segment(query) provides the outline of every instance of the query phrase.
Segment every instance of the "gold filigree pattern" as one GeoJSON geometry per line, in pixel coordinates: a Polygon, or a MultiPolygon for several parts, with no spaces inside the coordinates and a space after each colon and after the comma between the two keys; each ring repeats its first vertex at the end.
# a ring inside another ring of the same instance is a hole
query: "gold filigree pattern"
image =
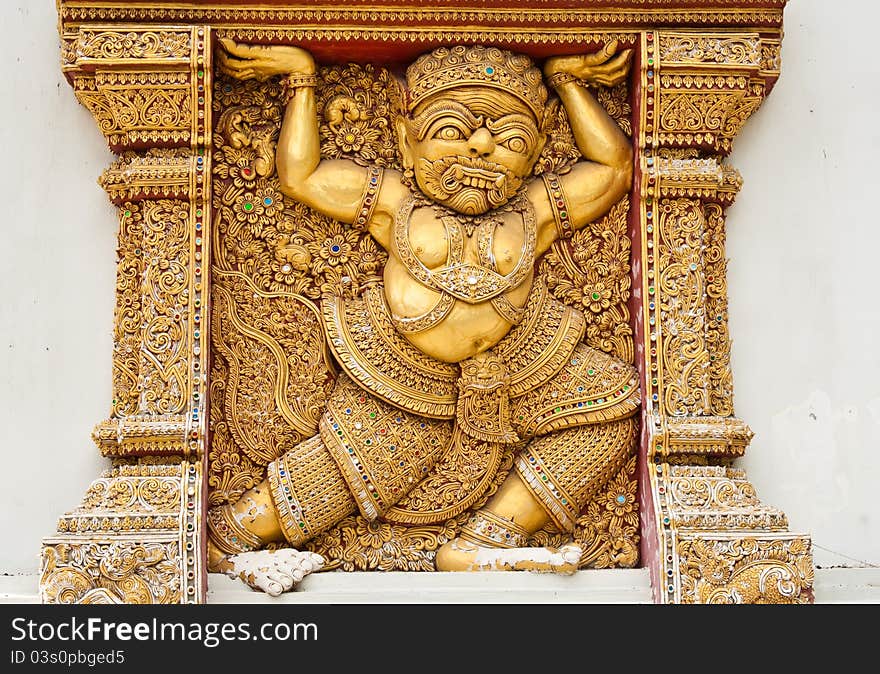
{"type": "Polygon", "coordinates": [[[100,70],[91,75],[78,75],[74,77],[74,90],[80,102],[92,112],[112,148],[141,144],[149,145],[164,144],[182,145],[191,139],[193,122],[192,84],[189,73],[184,71],[156,72],[116,72],[109,70],[100,70]]]}
{"type": "Polygon", "coordinates": [[[662,94],[659,98],[659,140],[664,144],[676,146],[694,145],[721,152],[729,152],[732,147],[732,141],[746,121],[761,103],[765,95],[765,85],[762,79],[755,79],[742,75],[725,74],[720,72],[712,75],[674,74],[661,76],[662,94]]]}
{"type": "Polygon", "coordinates": [[[762,39],[761,48],[761,70],[769,75],[778,77],[781,69],[781,40],[762,39]]]}
{"type": "Polygon", "coordinates": [[[796,603],[812,601],[812,566],[809,537],[789,532],[785,514],[761,503],[742,472],[724,467],[743,454],[753,434],[745,423],[734,417],[727,309],[724,209],[732,203],[743,182],[737,171],[720,163],[742,125],[761,102],[778,74],[780,34],[659,31],[645,35],[642,78],[642,190],[641,219],[644,232],[642,291],[646,333],[645,358],[649,388],[647,426],[649,475],[658,526],[655,599],[670,603],[796,603]]]}
{"type": "Polygon", "coordinates": [[[288,293],[266,293],[259,291],[244,275],[218,273],[214,288],[213,344],[228,373],[223,396],[226,427],[241,450],[254,462],[264,466],[304,439],[314,434],[329,391],[329,380],[322,327],[313,305],[307,299],[288,293]]]}
{"type": "Polygon", "coordinates": [[[423,100],[434,93],[462,85],[479,85],[497,88],[514,93],[526,103],[538,119],[542,117],[548,95],[541,72],[528,57],[514,54],[494,48],[460,44],[450,48],[438,48],[419,57],[407,70],[408,108],[410,112],[423,100]]]}
{"type": "Polygon", "coordinates": [[[226,415],[226,391],[229,384],[229,368],[219,349],[215,349],[212,366],[212,373],[210,393],[211,401],[210,414],[212,433],[208,457],[207,483],[208,487],[208,502],[210,507],[237,501],[244,492],[258,484],[265,476],[265,465],[250,459],[234,440],[229,427],[230,423],[226,415]]]}
{"type": "Polygon", "coordinates": [[[698,201],[684,199],[664,200],[660,207],[660,232],[661,242],[659,266],[662,272],[659,278],[661,324],[663,328],[663,357],[666,384],[663,403],[666,413],[674,416],[710,414],[708,375],[709,355],[705,343],[706,319],[703,299],[704,281],[701,274],[702,262],[701,258],[702,242],[705,229],[705,217],[698,201]]]}
{"type": "Polygon", "coordinates": [[[427,22],[433,25],[432,38],[438,42],[463,43],[484,41],[487,30],[478,31],[468,26],[490,24],[496,40],[516,44],[572,43],[597,38],[634,38],[632,32],[575,36],[567,27],[609,24],[634,26],[672,24],[724,25],[733,24],[780,26],[785,0],[718,0],[702,7],[672,8],[656,0],[634,0],[626,12],[571,7],[555,8],[458,7],[401,6],[397,3],[364,7],[311,7],[302,5],[290,7],[195,7],[184,3],[160,7],[133,7],[127,3],[95,5],[83,0],[64,0],[61,9],[62,22],[97,21],[155,21],[222,24],[228,22],[241,23],[242,27],[225,31],[242,33],[229,36],[251,40],[270,37],[291,42],[300,42],[307,37],[314,40],[345,37],[354,41],[372,38],[388,41],[420,41],[426,39],[420,30],[411,27],[427,22]],[[307,24],[298,30],[286,29],[285,24],[307,24]]]}
{"type": "Polygon", "coordinates": [[[584,424],[618,420],[632,415],[640,406],[641,398],[637,372],[634,368],[622,364],[603,352],[591,348],[584,344],[577,344],[563,368],[553,377],[512,401],[512,411],[516,429],[525,437],[531,437],[584,424]]]}
{"type": "MultiPolygon", "coordinates": [[[[637,475],[637,456],[631,456],[620,470],[590,503],[575,523],[573,538],[584,550],[579,563],[579,568],[634,568],[639,561],[639,509],[637,495],[638,486],[637,475]]],[[[529,545],[557,547],[565,543],[569,537],[545,528],[531,537],[529,545]]]]}
{"type": "Polygon", "coordinates": [[[634,357],[633,336],[628,305],[631,289],[630,263],[631,243],[627,230],[629,199],[624,197],[604,218],[575,232],[570,241],[556,241],[541,260],[539,270],[553,294],[560,300],[581,310],[586,320],[585,342],[589,345],[632,364],[634,357]]]}
{"type": "Polygon", "coordinates": [[[550,295],[544,282],[539,278],[534,283],[526,306],[522,322],[511,330],[502,342],[493,349],[508,363],[511,395],[517,397],[545,383],[564,366],[584,335],[584,318],[582,312],[557,300],[550,295]]]}
{"type": "Polygon", "coordinates": [[[142,253],[143,228],[140,223],[141,217],[139,205],[128,203],[119,209],[120,223],[118,236],[116,284],[116,303],[114,312],[113,393],[111,417],[120,417],[137,413],[139,400],[137,385],[139,380],[142,313],[141,279],[145,264],[145,258],[142,253]]]}
{"type": "Polygon", "coordinates": [[[662,66],[673,66],[709,63],[727,67],[756,66],[760,64],[761,54],[761,39],[757,34],[729,36],[727,35],[674,33],[663,32],[660,36],[659,46],[662,66]]]}
{"type": "MultiPolygon", "coordinates": [[[[657,592],[669,601],[810,601],[812,573],[808,538],[783,533],[785,515],[759,505],[742,477],[713,466],[680,465],[727,461],[743,452],[752,433],[732,415],[722,213],[740,187],[738,176],[709,154],[727,154],[736,133],[778,77],[784,0],[708,0],[696,6],[671,0],[624,0],[619,7],[420,7],[379,2],[355,7],[218,5],[61,0],[59,7],[63,69],[115,152],[138,150],[105,173],[102,182],[121,211],[113,376],[113,420],[96,428],[95,438],[107,454],[175,451],[182,423],[188,451],[197,457],[204,425],[196,383],[181,414],[158,414],[175,407],[178,384],[154,384],[174,359],[174,328],[156,323],[173,298],[144,296],[143,278],[158,279],[145,252],[143,198],[191,201],[190,226],[210,230],[217,255],[199,245],[198,229],[190,230],[191,270],[186,346],[200,381],[208,348],[199,333],[199,260],[246,279],[256,290],[256,306],[291,305],[295,294],[315,301],[328,292],[354,298],[382,266],[385,257],[371,242],[278,197],[271,164],[280,117],[277,85],[229,83],[229,91],[210,89],[210,29],[217,37],[272,44],[333,44],[353,55],[375,47],[405,50],[429,43],[485,43],[522,46],[549,53],[617,39],[641,50],[639,144],[642,174],[639,210],[644,238],[641,258],[646,370],[650,381],[647,467],[660,533],[661,578],[672,583],[657,592]],[[667,275],[663,264],[689,261],[681,248],[663,251],[657,236],[662,204],[687,204],[677,217],[701,219],[702,237],[682,243],[705,246],[698,287],[679,269],[667,275]],[[216,127],[214,155],[223,164],[210,182],[223,211],[215,221],[199,196],[211,198],[211,190],[197,180],[199,166],[211,171],[212,152],[196,154],[210,134],[212,92],[216,111],[227,115],[216,127]],[[704,339],[669,369],[663,347],[685,318],[685,330],[704,339]],[[153,161],[155,145],[187,147],[188,158],[153,161]],[[702,329],[681,313],[680,287],[685,300],[702,311],[702,329]],[[660,178],[660,158],[691,161],[660,178]],[[666,380],[679,387],[671,397],[683,414],[669,416],[666,380]],[[704,372],[699,382],[688,369],[696,361],[704,372]],[[707,292],[702,306],[692,294],[695,287],[707,292]],[[708,393],[688,400],[698,382],[708,393]],[[93,27],[112,22],[145,26],[93,27]]],[[[181,601],[196,598],[197,507],[201,475],[196,464],[185,464],[178,521],[155,512],[91,517],[89,508],[172,506],[164,472],[144,475],[142,496],[128,475],[88,493],[89,507],[64,525],[92,536],[90,543],[49,541],[44,549],[43,601],[181,601]],[[119,527],[133,536],[168,528],[169,543],[104,540],[119,527]]],[[[321,134],[324,153],[399,168],[387,114],[370,113],[395,104],[396,88],[384,69],[324,68],[321,134]]],[[[433,551],[460,529],[470,513],[464,512],[437,525],[405,526],[351,516],[311,544],[335,569],[433,569],[433,551]]],[[[634,566],[638,557],[635,462],[633,458],[577,520],[576,533],[586,552],[581,564],[634,566]]],[[[225,401],[243,392],[229,382],[234,368],[215,347],[211,375],[213,441],[210,451],[212,502],[233,500],[265,471],[241,449],[229,429],[225,401]]],[[[620,302],[620,325],[627,325],[628,288],[592,283],[587,294],[581,267],[563,264],[563,252],[553,249],[543,265],[561,281],[551,285],[554,295],[588,315],[588,343],[631,361],[631,336],[607,330],[604,316],[620,302]],[[566,296],[580,286],[583,297],[566,296]]],[[[291,391],[278,392],[282,358],[269,354],[279,335],[254,337],[240,326],[227,348],[240,360],[248,349],[260,351],[276,393],[258,400],[270,413],[291,391]]],[[[563,172],[579,156],[560,107],[556,126],[536,171],[563,172]]],[[[629,133],[629,93],[598,89],[597,97],[629,133]]],[[[623,247],[604,238],[592,258],[614,267],[623,247]]],[[[504,455],[492,485],[475,507],[492,493],[511,467],[510,453],[504,455]]],[[[116,459],[133,471],[166,459],[153,457],[116,459]]],[[[244,314],[228,276],[226,306],[244,314]]],[[[625,241],[625,216],[618,215],[611,229],[625,241]]],[[[555,536],[543,531],[534,542],[547,545],[555,536]]],[[[594,249],[586,234],[578,244],[585,251],[594,249]]]]}
{"type": "MultiPolygon", "coordinates": [[[[439,547],[455,537],[470,517],[495,491],[511,467],[512,455],[507,453],[493,480],[493,487],[464,513],[439,525],[403,526],[381,521],[368,522],[359,516],[348,517],[333,529],[307,544],[307,548],[322,555],[328,562],[330,569],[337,568],[349,571],[362,570],[434,570],[434,554],[439,547]]],[[[639,559],[639,539],[636,463],[634,455],[590,504],[576,523],[572,535],[543,530],[530,538],[527,545],[557,547],[574,538],[584,550],[579,568],[635,568],[639,559]]]]}
{"type": "Polygon", "coordinates": [[[721,530],[728,529],[761,529],[771,531],[784,531],[788,524],[784,512],[765,506],[759,501],[753,486],[746,479],[743,471],[719,466],[670,466],[664,492],[667,503],[670,524],[682,530],[695,529],[721,530]]]}
{"type": "Polygon", "coordinates": [[[320,435],[316,435],[280,457],[268,467],[268,476],[272,499],[284,537],[294,547],[301,548],[302,543],[317,532],[324,531],[345,517],[357,511],[357,505],[334,458],[320,435]]]}
{"type": "Polygon", "coordinates": [[[335,527],[307,543],[306,548],[321,555],[326,561],[325,569],[399,571],[435,571],[434,558],[437,548],[453,539],[470,517],[471,512],[481,507],[496,491],[507,475],[512,466],[512,453],[506,452],[486,492],[465,512],[438,524],[410,526],[377,520],[369,522],[360,515],[345,518],[335,527]]]}
{"type": "Polygon", "coordinates": [[[412,412],[438,418],[451,418],[456,412],[456,384],[460,370],[456,365],[437,361],[426,356],[410,344],[395,330],[382,288],[374,285],[367,289],[363,296],[350,300],[327,296],[323,302],[326,331],[334,354],[346,372],[363,387],[392,404],[412,412]]]}
{"type": "Polygon", "coordinates": [[[99,183],[105,190],[113,202],[119,204],[125,200],[159,199],[166,198],[182,199],[189,196],[190,180],[193,169],[193,157],[190,150],[183,148],[152,148],[144,154],[131,151],[123,153],[99,178],[99,183]]]}
{"type": "Polygon", "coordinates": [[[83,499],[81,508],[86,510],[95,509],[120,509],[149,512],[156,510],[166,510],[175,508],[180,498],[178,470],[160,465],[157,470],[150,470],[146,476],[142,475],[114,478],[109,475],[93,482],[83,499]]]}
{"type": "Polygon", "coordinates": [[[425,524],[441,522],[455,517],[482,498],[496,476],[506,450],[503,445],[472,438],[455,429],[450,446],[427,476],[412,490],[385,514],[386,519],[393,522],[409,524],[425,524]]]}
{"type": "Polygon", "coordinates": [[[519,452],[514,467],[532,494],[542,505],[558,528],[563,531],[570,531],[581,512],[595,495],[593,490],[609,481],[624,466],[627,456],[634,451],[638,424],[637,420],[630,418],[599,424],[579,426],[536,438],[519,452]]]}
{"type": "Polygon", "coordinates": [[[181,603],[190,596],[187,574],[194,564],[193,551],[178,535],[182,512],[193,513],[200,492],[195,466],[187,462],[171,464],[144,460],[140,463],[116,465],[93,482],[79,507],[60,517],[56,535],[44,540],[42,556],[41,598],[44,603],[181,603]]]}
{"type": "Polygon", "coordinates": [[[44,602],[178,603],[204,601],[203,562],[201,557],[202,457],[205,448],[204,389],[207,350],[202,328],[205,282],[201,260],[209,255],[202,236],[207,219],[205,176],[212,160],[203,147],[211,119],[204,92],[210,84],[211,54],[206,48],[205,27],[111,27],[79,26],[63,35],[64,70],[80,102],[91,111],[117,159],[99,180],[120,214],[113,363],[113,401],[110,418],[94,427],[93,438],[103,454],[114,458],[114,468],[93,484],[82,505],[60,518],[55,536],[44,540],[44,569],[40,593],[44,602]]]}
{"type": "Polygon", "coordinates": [[[363,164],[401,169],[396,136],[393,129],[392,121],[402,102],[399,86],[393,75],[386,69],[369,65],[350,64],[343,67],[321,68],[319,86],[318,115],[325,122],[320,125],[321,153],[323,157],[330,158],[346,157],[363,164]]]}
{"type": "Polygon", "coordinates": [[[730,362],[730,351],[731,343],[728,327],[727,294],[727,259],[725,253],[725,243],[726,231],[722,206],[716,203],[709,203],[704,206],[706,217],[706,231],[704,235],[703,265],[706,282],[706,297],[705,301],[707,318],[706,345],[709,354],[708,375],[710,408],[713,415],[724,416],[732,415],[734,411],[732,373],[730,362]]]}
{"type": "Polygon", "coordinates": [[[663,334],[662,345],[666,383],[664,402],[667,413],[676,416],[687,414],[727,416],[733,413],[732,377],[729,359],[730,341],[727,328],[726,260],[724,254],[724,228],[722,207],[715,203],[704,204],[691,199],[663,199],[659,205],[660,247],[658,251],[663,272],[658,280],[660,317],[663,334]]]}
{"type": "Polygon", "coordinates": [[[138,29],[125,31],[100,31],[86,30],[80,31],[75,47],[76,59],[131,60],[141,63],[145,60],[181,60],[188,63],[192,48],[190,31],[138,29]]]}
{"type": "Polygon", "coordinates": [[[679,542],[677,549],[682,569],[681,604],[795,604],[812,603],[812,587],[814,575],[810,554],[810,541],[803,538],[775,538],[764,536],[760,538],[750,537],[736,537],[685,539],[679,542]]]}
{"type": "Polygon", "coordinates": [[[184,412],[189,396],[188,372],[189,368],[188,313],[190,277],[189,260],[189,204],[183,201],[159,200],[142,202],[139,214],[143,229],[142,252],[145,260],[141,291],[141,317],[143,321],[141,341],[141,363],[138,381],[139,399],[138,411],[149,414],[170,414],[184,412]]]}
{"type": "Polygon", "coordinates": [[[167,604],[180,603],[182,596],[179,551],[175,542],[168,543],[102,542],[95,541],[80,543],[60,543],[44,546],[42,553],[42,573],[40,583],[41,602],[54,604],[167,604]]]}
{"type": "Polygon", "coordinates": [[[449,445],[452,433],[452,421],[430,419],[404,411],[374,396],[368,395],[348,377],[340,375],[320,423],[321,437],[343,474],[362,514],[371,521],[382,515],[430,470],[449,445]]]}
{"type": "MultiPolygon", "coordinates": [[[[264,295],[296,294],[315,301],[323,297],[324,310],[355,314],[328,324],[355,330],[357,335],[330,334],[357,350],[395,328],[375,322],[388,314],[368,303],[385,300],[371,287],[365,294],[366,300],[354,299],[384,265],[385,256],[368,235],[341,225],[283,197],[270,162],[281,121],[281,88],[275,83],[219,79],[215,88],[214,110],[218,120],[215,136],[214,202],[217,213],[215,233],[214,331],[215,360],[212,379],[213,444],[210,456],[211,504],[233,501],[263,478],[265,457],[280,455],[295,437],[282,421],[271,395],[279,375],[266,348],[249,352],[256,370],[247,377],[235,374],[234,360],[243,363],[246,354],[239,347],[235,359],[227,353],[232,335],[246,330],[252,337],[255,319],[268,313],[259,307],[264,295]],[[246,443],[264,435],[268,428],[235,431],[240,403],[230,403],[234,387],[248,380],[250,409],[286,439],[283,443],[260,440],[262,459],[246,443]],[[231,297],[225,289],[229,272],[238,273],[254,289],[231,297]],[[346,298],[344,302],[329,302],[329,295],[346,298]]],[[[505,462],[500,446],[469,438],[457,453],[454,445],[421,485],[385,515],[396,523],[366,522],[360,516],[350,517],[308,545],[331,561],[330,567],[399,569],[432,568],[433,552],[456,532],[471,510],[483,503],[505,462]],[[369,551],[369,544],[394,539],[400,559],[392,563],[381,550],[369,551]],[[465,462],[464,449],[475,453],[465,462]]],[[[322,157],[346,157],[359,163],[401,169],[396,137],[389,121],[401,103],[399,86],[387,70],[370,66],[321,67],[317,91],[322,157]]],[[[628,286],[616,278],[621,273],[628,279],[629,249],[626,222],[629,200],[623,199],[607,222],[597,223],[590,237],[597,237],[594,247],[603,251],[604,258],[591,268],[598,274],[605,264],[616,288],[612,304],[591,317],[597,347],[633,358],[627,309],[628,286]]],[[[564,171],[580,157],[561,105],[550,123],[551,138],[539,168],[564,171]]],[[[622,127],[629,132],[631,111],[627,85],[597,90],[597,97],[622,127]]],[[[390,395],[423,366],[406,369],[408,344],[388,350],[385,339],[380,372],[397,372],[390,395]]],[[[456,367],[437,382],[417,385],[413,399],[449,391],[448,405],[433,412],[442,416],[454,414],[456,367]]],[[[582,332],[583,321],[568,318],[562,337],[575,339],[548,368],[560,368],[582,332]]],[[[516,386],[523,389],[539,372],[514,372],[516,386]]],[[[542,304],[546,289],[540,283],[534,301],[542,304]]],[[[314,342],[304,339],[301,348],[314,349],[314,342]]],[[[309,377],[319,371],[331,374],[330,370],[311,367],[309,377]]],[[[578,272],[568,268],[557,271],[557,276],[578,272]]],[[[348,373],[362,380],[359,368],[348,373]]],[[[577,261],[591,256],[585,249],[577,261]]],[[[270,330],[265,320],[259,330],[270,330]]],[[[512,335],[509,344],[521,342],[512,335]]]]}
{"type": "Polygon", "coordinates": [[[456,426],[464,434],[477,440],[507,444],[517,442],[519,438],[510,423],[509,401],[510,381],[506,364],[497,354],[490,350],[476,357],[460,362],[461,376],[458,382],[458,395],[456,411],[456,426]]]}
{"type": "Polygon", "coordinates": [[[384,522],[379,520],[369,521],[359,515],[345,518],[336,526],[305,545],[306,549],[320,554],[325,560],[324,570],[340,569],[346,571],[435,571],[434,558],[436,550],[454,537],[458,529],[457,522],[453,519],[445,525],[414,527],[384,522]]]}
{"type": "MultiPolygon", "coordinates": [[[[631,288],[630,265],[631,243],[628,231],[629,198],[625,197],[601,219],[575,232],[571,239],[556,241],[540,261],[539,270],[553,294],[562,301],[583,311],[587,325],[585,337],[586,343],[632,364],[634,357],[633,337],[628,306],[631,288]]],[[[558,105],[549,123],[553,131],[535,168],[536,175],[550,172],[564,174],[580,157],[564,109],[558,105]]],[[[625,133],[631,134],[631,108],[627,83],[623,82],[612,88],[602,87],[597,88],[597,99],[625,133]]]]}
{"type": "Polygon", "coordinates": [[[688,465],[666,465],[658,467],[654,496],[661,508],[664,546],[667,565],[665,588],[666,601],[678,603],[804,603],[812,601],[813,572],[809,537],[787,532],[788,522],[783,512],[761,504],[743,471],[720,466],[696,465],[699,461],[691,458],[688,465]]]}
{"type": "MultiPolygon", "coordinates": [[[[219,120],[215,135],[214,204],[217,213],[216,224],[215,265],[218,270],[242,272],[261,292],[288,292],[316,300],[327,293],[352,298],[359,292],[365,279],[374,278],[387,256],[368,234],[343,225],[283,196],[273,163],[274,145],[281,123],[281,87],[276,83],[258,86],[253,82],[219,78],[215,89],[214,108],[219,120]]],[[[358,132],[370,138],[372,142],[350,145],[349,153],[365,161],[364,152],[380,163],[391,152],[379,139],[388,137],[387,118],[380,122],[357,106],[371,104],[388,106],[387,98],[380,97],[390,77],[385,73],[379,85],[355,69],[322,69],[322,80],[331,84],[320,88],[318,107],[332,118],[321,125],[322,150],[330,156],[342,156],[344,148],[335,144],[336,133],[331,125],[337,114],[364,127],[358,132]],[[342,106],[342,97],[348,97],[353,103],[342,106]]]]}
{"type": "Polygon", "coordinates": [[[666,417],[663,422],[665,442],[658,452],[671,461],[676,456],[693,460],[710,457],[714,460],[730,459],[744,455],[746,449],[754,435],[750,428],[741,420],[733,417],[699,416],[688,416],[684,417],[666,417]]]}

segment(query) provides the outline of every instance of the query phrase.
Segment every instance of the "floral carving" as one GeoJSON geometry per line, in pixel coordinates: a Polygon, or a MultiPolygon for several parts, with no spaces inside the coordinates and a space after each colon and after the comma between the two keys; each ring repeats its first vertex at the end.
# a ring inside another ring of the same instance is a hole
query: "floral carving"
{"type": "Polygon", "coordinates": [[[629,199],[624,197],[604,218],[577,231],[569,241],[556,241],[539,264],[539,271],[545,278],[548,286],[557,298],[584,311],[587,324],[585,340],[589,345],[616,356],[631,363],[634,357],[632,330],[629,324],[629,310],[627,304],[631,293],[630,262],[631,243],[627,231],[629,199]]]}
{"type": "MultiPolygon", "coordinates": [[[[215,134],[214,195],[216,233],[213,296],[212,446],[209,455],[210,503],[232,502],[264,477],[266,463],[309,435],[333,378],[332,368],[321,361],[320,335],[306,305],[328,293],[352,297],[381,270],[387,256],[369,236],[316,213],[281,194],[278,179],[267,158],[273,152],[281,122],[281,90],[277,83],[220,79],[215,86],[214,110],[218,121],[215,134]],[[277,394],[279,382],[287,378],[289,396],[311,401],[290,414],[284,414],[285,397],[277,394]],[[282,339],[297,323],[303,332],[282,339]],[[299,306],[292,314],[279,308],[299,306]],[[290,354],[284,364],[279,354],[290,354]]],[[[630,246],[626,228],[629,200],[624,198],[602,222],[575,234],[570,246],[556,245],[541,264],[541,272],[551,277],[554,294],[588,313],[588,343],[632,362],[633,350],[628,311],[630,246]]],[[[391,124],[400,94],[395,78],[384,69],[352,65],[319,70],[318,104],[322,155],[401,169],[395,133],[391,124]]],[[[327,558],[330,569],[432,570],[434,551],[454,536],[470,514],[455,507],[445,523],[416,526],[349,517],[307,545],[327,558]]],[[[584,565],[613,566],[634,565],[638,558],[636,512],[610,511],[599,498],[580,525],[577,534],[589,543],[584,565]]],[[[460,486],[488,477],[480,472],[499,465],[489,454],[474,475],[467,472],[467,462],[449,461],[448,484],[412,493],[411,502],[441,510],[452,505],[460,486]]],[[[536,170],[564,172],[580,156],[560,105],[552,110],[551,137],[536,170]]],[[[624,130],[629,130],[631,110],[626,85],[596,93],[624,130]]],[[[505,456],[488,492],[469,508],[481,506],[511,468],[511,457],[505,456]]],[[[634,462],[624,478],[628,495],[635,487],[634,462]]]]}

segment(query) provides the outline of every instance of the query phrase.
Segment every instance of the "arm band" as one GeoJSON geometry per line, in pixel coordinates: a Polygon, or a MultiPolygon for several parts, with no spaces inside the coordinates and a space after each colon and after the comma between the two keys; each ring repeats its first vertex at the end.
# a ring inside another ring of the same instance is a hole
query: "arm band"
{"type": "Polygon", "coordinates": [[[292,73],[282,78],[280,82],[282,90],[281,97],[282,106],[286,106],[294,96],[297,89],[305,87],[315,87],[317,83],[317,77],[313,74],[309,75],[292,73]]]}
{"type": "Polygon", "coordinates": [[[384,173],[384,169],[372,165],[368,170],[369,172],[359,206],[353,224],[353,229],[361,231],[366,230],[372,218],[375,207],[381,187],[384,173]]]}
{"type": "Polygon", "coordinates": [[[560,180],[556,174],[550,173],[543,173],[542,177],[553,212],[557,232],[559,239],[566,239],[571,238],[573,231],[568,205],[567,199],[560,180]]]}

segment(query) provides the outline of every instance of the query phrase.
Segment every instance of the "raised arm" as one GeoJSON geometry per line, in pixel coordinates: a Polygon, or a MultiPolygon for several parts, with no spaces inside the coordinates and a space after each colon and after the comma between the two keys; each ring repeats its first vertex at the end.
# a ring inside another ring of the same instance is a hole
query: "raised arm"
{"type": "Polygon", "coordinates": [[[306,50],[291,46],[255,46],[238,44],[224,39],[219,57],[222,72],[239,79],[264,79],[282,74],[287,102],[276,152],[276,166],[282,192],[319,212],[344,223],[355,224],[364,213],[365,197],[370,197],[369,222],[365,223],[380,245],[389,245],[392,216],[405,194],[398,175],[392,171],[381,181],[376,170],[360,166],[349,160],[322,160],[320,154],[320,138],[314,86],[316,69],[313,58],[306,50]],[[369,195],[370,186],[376,187],[375,194],[369,195]]]}
{"type": "Polygon", "coordinates": [[[581,82],[608,85],[620,83],[628,71],[633,50],[626,50],[616,55],[617,43],[613,42],[595,54],[549,58],[544,68],[548,84],[554,87],[566,111],[577,146],[585,160],[576,164],[567,174],[559,177],[555,186],[548,180],[539,180],[532,184],[529,192],[538,220],[538,253],[545,251],[554,240],[584,226],[602,216],[630,189],[632,177],[632,151],[629,139],[581,82]],[[552,195],[562,195],[554,198],[555,204],[550,202],[552,195]]]}

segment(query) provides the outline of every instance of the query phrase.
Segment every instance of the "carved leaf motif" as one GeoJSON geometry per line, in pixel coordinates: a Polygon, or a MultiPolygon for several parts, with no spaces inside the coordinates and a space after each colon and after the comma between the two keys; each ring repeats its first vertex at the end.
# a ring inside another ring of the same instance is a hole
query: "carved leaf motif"
{"type": "Polygon", "coordinates": [[[806,603],[810,601],[813,579],[812,563],[807,552],[808,546],[803,539],[765,539],[743,538],[730,540],[686,540],[679,543],[678,552],[682,570],[681,589],[683,603],[806,603]]]}
{"type": "MultiPolygon", "coordinates": [[[[281,124],[280,87],[273,81],[262,83],[218,78],[215,83],[214,190],[217,242],[214,248],[213,341],[216,356],[212,371],[212,441],[209,477],[211,504],[234,500],[263,477],[265,463],[308,434],[283,415],[283,401],[305,396],[304,418],[317,419],[332,371],[321,363],[315,334],[283,335],[293,321],[311,325],[307,312],[279,312],[280,298],[297,295],[317,301],[325,292],[352,297],[383,267],[387,256],[368,235],[348,228],[282,196],[278,179],[266,156],[272,153],[281,124]],[[233,291],[229,280],[239,275],[251,290],[233,291]],[[285,363],[280,352],[291,355],[285,363]]],[[[541,264],[541,272],[555,276],[554,294],[588,314],[587,342],[631,363],[633,350],[628,310],[630,245],[626,227],[628,200],[624,199],[601,221],[577,234],[570,247],[557,247],[541,264]]],[[[317,102],[322,155],[401,169],[394,129],[389,122],[397,110],[399,91],[391,73],[368,65],[321,68],[317,102]]],[[[438,524],[408,526],[349,517],[307,545],[327,559],[329,569],[433,570],[433,552],[453,537],[470,515],[467,511],[438,524]]],[[[635,566],[638,559],[637,510],[616,513],[600,503],[595,521],[584,519],[578,530],[588,549],[585,566],[635,566]]],[[[513,463],[509,452],[493,472],[451,456],[434,470],[435,480],[414,491],[401,507],[433,510],[451,507],[473,483],[491,477],[492,485],[470,508],[479,508],[505,477],[513,463]]],[[[536,171],[565,172],[580,156],[561,106],[536,171]]],[[[624,85],[598,92],[598,98],[625,131],[630,132],[629,93],[624,85]]],[[[615,488],[634,500],[634,472],[614,481],[615,488]]]]}
{"type": "Polygon", "coordinates": [[[181,595],[180,561],[177,543],[142,543],[122,541],[111,543],[88,543],[78,544],[62,543],[44,548],[40,589],[45,603],[108,603],[161,604],[180,603],[181,595]]]}
{"type": "Polygon", "coordinates": [[[264,466],[317,431],[317,421],[329,391],[322,332],[316,316],[305,300],[289,294],[273,295],[258,292],[243,276],[218,276],[215,286],[214,343],[229,369],[223,398],[227,427],[240,448],[252,461],[264,466]]]}
{"type": "Polygon", "coordinates": [[[631,287],[629,264],[631,244],[627,231],[629,200],[626,196],[602,219],[576,232],[570,241],[556,241],[539,263],[539,272],[545,279],[549,288],[558,299],[581,310],[587,320],[586,344],[616,356],[627,362],[632,362],[634,357],[632,331],[629,325],[628,303],[631,287]]]}
{"type": "Polygon", "coordinates": [[[76,56],[80,58],[101,59],[112,59],[189,58],[191,51],[191,36],[189,32],[174,32],[164,30],[160,32],[150,31],[130,31],[126,32],[114,31],[81,31],[76,44],[76,56]]]}
{"type": "MultiPolygon", "coordinates": [[[[574,539],[583,549],[579,567],[584,568],[633,568],[638,564],[639,530],[637,491],[638,482],[636,473],[637,457],[632,456],[576,521],[574,539]]],[[[569,537],[543,529],[532,537],[529,544],[557,547],[567,542],[569,537]]]]}

